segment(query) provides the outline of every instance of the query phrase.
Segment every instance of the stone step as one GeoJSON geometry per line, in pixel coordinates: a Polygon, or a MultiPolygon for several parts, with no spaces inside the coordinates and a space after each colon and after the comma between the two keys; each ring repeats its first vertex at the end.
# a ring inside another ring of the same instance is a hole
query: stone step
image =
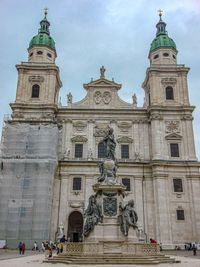
{"type": "Polygon", "coordinates": [[[88,265],[95,264],[122,264],[120,265],[127,264],[144,264],[142,265],[165,263],[176,263],[175,259],[169,257],[162,254],[158,255],[145,256],[133,255],[119,255],[115,254],[91,255],[78,255],[58,254],[60,255],[56,256],[46,261],[52,263],[76,264],[84,264],[88,265]]]}

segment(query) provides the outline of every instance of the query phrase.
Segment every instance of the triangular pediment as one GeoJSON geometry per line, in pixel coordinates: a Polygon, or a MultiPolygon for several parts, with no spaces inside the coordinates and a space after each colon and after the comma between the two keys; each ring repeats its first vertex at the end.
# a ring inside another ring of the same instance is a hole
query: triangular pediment
{"type": "Polygon", "coordinates": [[[174,133],[172,133],[170,134],[166,136],[165,135],[165,139],[170,140],[178,140],[182,139],[182,136],[178,134],[174,133]]]}
{"type": "Polygon", "coordinates": [[[104,78],[100,78],[100,79],[93,81],[89,82],[91,83],[85,84],[83,85],[85,89],[88,89],[94,87],[103,87],[101,88],[108,87],[114,87],[118,89],[122,88],[121,87],[121,84],[115,83],[113,80],[111,81],[104,78]]]}

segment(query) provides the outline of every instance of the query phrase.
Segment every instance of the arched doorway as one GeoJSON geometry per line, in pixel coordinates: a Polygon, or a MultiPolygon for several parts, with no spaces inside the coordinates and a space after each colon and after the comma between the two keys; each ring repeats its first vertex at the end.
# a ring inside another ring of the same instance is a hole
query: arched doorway
{"type": "Polygon", "coordinates": [[[69,216],[68,221],[68,232],[67,237],[71,239],[69,240],[72,242],[78,242],[82,241],[83,225],[83,217],[81,213],[77,211],[73,211],[69,216]]]}

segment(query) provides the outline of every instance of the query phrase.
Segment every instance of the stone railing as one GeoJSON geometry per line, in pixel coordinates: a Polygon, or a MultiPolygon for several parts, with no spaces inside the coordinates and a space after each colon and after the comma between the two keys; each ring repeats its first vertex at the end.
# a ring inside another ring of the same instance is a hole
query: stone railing
{"type": "Polygon", "coordinates": [[[78,255],[82,254],[86,255],[105,254],[110,254],[114,253],[121,254],[142,255],[155,255],[160,254],[160,248],[158,244],[150,244],[144,243],[146,244],[120,241],[99,241],[101,242],[70,243],[66,243],[64,247],[64,252],[68,254],[69,255],[78,255]]]}

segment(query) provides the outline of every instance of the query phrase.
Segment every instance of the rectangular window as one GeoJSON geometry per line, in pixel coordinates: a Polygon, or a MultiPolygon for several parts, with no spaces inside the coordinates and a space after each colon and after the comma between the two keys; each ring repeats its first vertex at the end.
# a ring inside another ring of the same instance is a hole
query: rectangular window
{"type": "Polygon", "coordinates": [[[82,158],[83,156],[83,144],[75,144],[75,158],[82,158]]]}
{"type": "Polygon", "coordinates": [[[177,179],[173,179],[174,191],[175,192],[183,192],[183,190],[182,179],[176,178],[177,179]]]}
{"type": "Polygon", "coordinates": [[[101,141],[98,145],[98,158],[106,158],[106,151],[107,153],[106,149],[106,145],[102,142],[101,141]]]}
{"type": "Polygon", "coordinates": [[[128,159],[129,157],[129,145],[121,145],[121,158],[124,159],[128,159]]]}
{"type": "Polygon", "coordinates": [[[24,189],[29,187],[30,185],[30,178],[29,177],[25,177],[23,181],[23,187],[24,189]]]}
{"type": "Polygon", "coordinates": [[[177,213],[177,220],[185,220],[184,210],[178,210],[176,211],[177,213]]]}
{"type": "Polygon", "coordinates": [[[74,177],[73,180],[73,190],[81,190],[81,178],[79,177],[74,177]]]}
{"type": "Polygon", "coordinates": [[[171,143],[170,145],[170,149],[171,157],[179,157],[179,145],[176,143],[171,143]]]}
{"type": "Polygon", "coordinates": [[[122,183],[125,187],[126,185],[126,191],[131,191],[130,183],[130,179],[128,178],[122,178],[122,183]]]}
{"type": "Polygon", "coordinates": [[[25,207],[21,207],[20,210],[20,217],[25,217],[26,213],[26,208],[25,207]]]}

